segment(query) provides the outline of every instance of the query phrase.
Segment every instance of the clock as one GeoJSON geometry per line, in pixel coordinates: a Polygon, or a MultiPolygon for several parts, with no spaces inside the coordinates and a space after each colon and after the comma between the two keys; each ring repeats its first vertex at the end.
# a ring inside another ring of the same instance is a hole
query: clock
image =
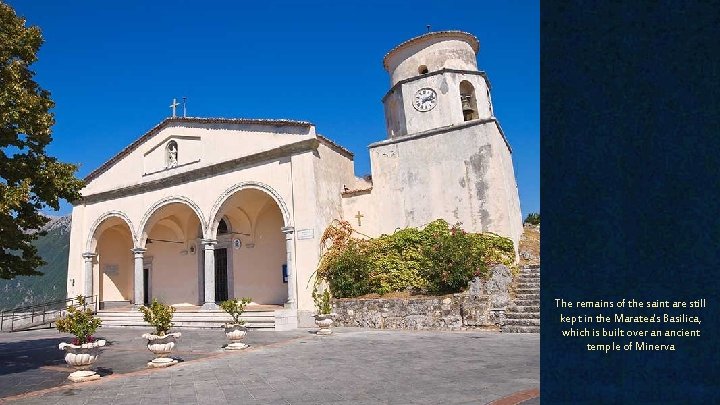
{"type": "Polygon", "coordinates": [[[436,106],[437,102],[437,94],[433,89],[429,88],[420,88],[415,94],[413,101],[413,105],[415,109],[421,112],[426,112],[432,110],[436,106]]]}

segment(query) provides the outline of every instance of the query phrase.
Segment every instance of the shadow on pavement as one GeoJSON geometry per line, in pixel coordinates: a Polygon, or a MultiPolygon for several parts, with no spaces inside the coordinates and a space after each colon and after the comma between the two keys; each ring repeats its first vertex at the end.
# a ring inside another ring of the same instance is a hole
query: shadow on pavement
{"type": "Polygon", "coordinates": [[[0,342],[0,375],[4,375],[23,372],[29,370],[36,369],[45,366],[65,365],[64,356],[64,352],[60,351],[58,347],[60,343],[68,340],[61,337],[56,338],[49,338],[10,342],[0,342]]]}

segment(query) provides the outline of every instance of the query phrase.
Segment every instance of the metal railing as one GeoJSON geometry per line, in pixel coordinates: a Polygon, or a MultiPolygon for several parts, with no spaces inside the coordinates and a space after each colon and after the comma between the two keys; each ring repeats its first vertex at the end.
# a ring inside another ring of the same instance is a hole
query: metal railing
{"type": "MultiPolygon", "coordinates": [[[[65,309],[69,306],[78,306],[78,302],[76,298],[68,298],[64,300],[57,300],[28,306],[18,307],[0,312],[0,332],[10,332],[24,330],[43,325],[50,324],[64,315],[65,309]]],[[[86,296],[84,308],[91,308],[95,314],[98,310],[98,296],[86,296]]]]}

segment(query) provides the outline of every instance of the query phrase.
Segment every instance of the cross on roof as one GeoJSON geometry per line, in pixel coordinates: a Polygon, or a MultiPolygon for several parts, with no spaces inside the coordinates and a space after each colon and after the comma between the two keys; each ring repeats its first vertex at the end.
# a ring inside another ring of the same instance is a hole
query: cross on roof
{"type": "Polygon", "coordinates": [[[176,116],[176,107],[180,105],[174,97],[172,104],[171,103],[170,107],[172,110],[172,117],[175,118],[176,116]]]}

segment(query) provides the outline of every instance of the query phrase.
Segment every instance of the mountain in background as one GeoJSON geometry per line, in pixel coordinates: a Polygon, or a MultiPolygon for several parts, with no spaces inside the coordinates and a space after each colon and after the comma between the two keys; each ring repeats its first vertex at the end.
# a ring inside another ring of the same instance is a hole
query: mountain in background
{"type": "Polygon", "coordinates": [[[16,307],[41,303],[48,301],[65,299],[67,292],[67,270],[68,260],[71,216],[51,217],[51,220],[42,228],[48,232],[32,243],[37,247],[38,253],[47,264],[37,269],[44,274],[40,276],[20,276],[10,280],[0,280],[0,310],[9,309],[16,307]]]}

